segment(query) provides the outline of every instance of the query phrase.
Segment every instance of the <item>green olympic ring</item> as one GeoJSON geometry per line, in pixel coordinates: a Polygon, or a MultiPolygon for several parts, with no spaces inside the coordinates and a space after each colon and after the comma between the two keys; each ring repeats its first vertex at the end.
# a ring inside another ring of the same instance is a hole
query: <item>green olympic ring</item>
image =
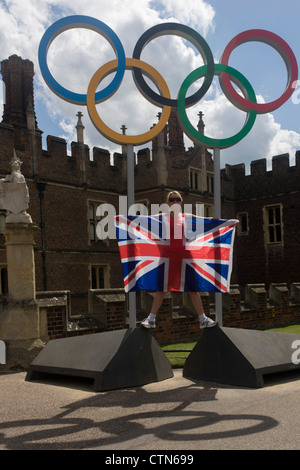
{"type": "MultiPolygon", "coordinates": [[[[253,110],[248,111],[245,123],[242,129],[236,134],[230,137],[221,139],[217,139],[209,137],[199,132],[191,123],[187,115],[185,105],[186,94],[190,86],[198,79],[204,76],[207,71],[207,66],[204,65],[191,72],[183,82],[178,94],[178,106],[177,108],[180,120],[185,132],[192,141],[208,148],[227,148],[239,142],[249,133],[253,126],[256,118],[257,112],[253,110]]],[[[215,75],[220,75],[223,73],[227,73],[235,84],[240,88],[246,99],[256,104],[256,95],[249,81],[237,70],[229,66],[221,64],[215,64],[215,75]]]]}

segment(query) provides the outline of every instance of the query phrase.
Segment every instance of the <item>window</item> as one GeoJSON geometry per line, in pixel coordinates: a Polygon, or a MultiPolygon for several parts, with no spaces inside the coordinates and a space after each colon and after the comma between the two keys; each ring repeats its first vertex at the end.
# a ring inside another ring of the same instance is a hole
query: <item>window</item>
{"type": "Polygon", "coordinates": [[[3,209],[3,194],[4,193],[0,192],[0,234],[3,234],[5,229],[6,211],[7,210],[3,209]]]}
{"type": "Polygon", "coordinates": [[[214,215],[214,206],[210,204],[196,203],[196,215],[202,217],[213,217],[214,215]]]}
{"type": "Polygon", "coordinates": [[[6,215],[5,211],[0,210],[0,234],[3,234],[5,229],[5,225],[6,215]]]}
{"type": "Polygon", "coordinates": [[[143,215],[148,215],[149,209],[148,211],[149,201],[145,199],[134,203],[134,204],[132,207],[132,214],[130,211],[130,215],[143,215]]]}
{"type": "Polygon", "coordinates": [[[248,213],[244,212],[237,214],[237,217],[240,223],[238,224],[237,229],[237,233],[240,235],[247,235],[249,230],[248,217],[248,213]]]}
{"type": "Polygon", "coordinates": [[[207,217],[213,217],[214,215],[214,207],[213,205],[205,204],[204,207],[204,216],[207,217]]]}
{"type": "Polygon", "coordinates": [[[204,171],[202,174],[202,170],[194,168],[190,168],[189,170],[189,174],[190,182],[189,180],[190,188],[191,189],[201,191],[203,192],[206,191],[211,194],[215,193],[214,192],[214,177],[213,173],[208,172],[204,171]],[[206,182],[205,179],[205,174],[206,176],[206,182]]]}
{"type": "Polygon", "coordinates": [[[207,173],[207,189],[208,193],[209,193],[213,194],[214,192],[214,177],[212,173],[207,173]]]}
{"type": "Polygon", "coordinates": [[[1,294],[5,294],[8,293],[8,282],[7,267],[5,266],[0,266],[0,282],[1,280],[0,288],[0,292],[1,294]]]}
{"type": "Polygon", "coordinates": [[[94,289],[100,289],[107,288],[108,286],[108,267],[104,265],[99,266],[95,265],[91,265],[91,288],[94,289]]]}
{"type": "Polygon", "coordinates": [[[194,169],[190,169],[190,188],[196,190],[201,190],[201,171],[199,170],[194,169]]]}
{"type": "Polygon", "coordinates": [[[282,212],[282,205],[277,205],[275,206],[266,206],[264,209],[265,229],[266,240],[268,244],[279,243],[283,243],[283,235],[282,212]]]}
{"type": "Polygon", "coordinates": [[[97,201],[89,201],[89,239],[90,243],[99,243],[104,241],[102,240],[97,237],[96,228],[98,223],[101,217],[97,217],[96,214],[97,207],[102,204],[103,204],[103,200],[102,202],[97,201]]]}

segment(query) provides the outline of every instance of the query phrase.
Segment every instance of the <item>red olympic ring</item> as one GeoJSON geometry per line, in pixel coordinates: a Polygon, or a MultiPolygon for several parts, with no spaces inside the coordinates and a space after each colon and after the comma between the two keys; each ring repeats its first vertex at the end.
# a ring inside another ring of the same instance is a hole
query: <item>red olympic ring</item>
{"type": "Polygon", "coordinates": [[[228,65],[230,55],[237,46],[246,42],[253,41],[263,42],[271,46],[280,54],[284,61],[287,69],[288,77],[286,88],[283,94],[277,99],[268,103],[254,103],[246,99],[237,92],[232,85],[229,75],[224,73],[219,77],[221,88],[228,99],[241,110],[246,111],[253,110],[261,114],[271,112],[283,105],[290,97],[294,91],[296,82],[298,77],[298,65],[294,54],[290,47],[282,38],[275,34],[265,30],[255,29],[251,30],[245,31],[236,36],[229,42],[224,51],[221,58],[220,63],[224,65],[228,65]]]}

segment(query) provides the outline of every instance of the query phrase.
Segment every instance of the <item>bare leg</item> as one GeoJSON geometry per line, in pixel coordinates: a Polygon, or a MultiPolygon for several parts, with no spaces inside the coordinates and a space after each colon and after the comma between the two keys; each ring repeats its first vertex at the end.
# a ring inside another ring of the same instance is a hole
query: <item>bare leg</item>
{"type": "Polygon", "coordinates": [[[199,317],[200,324],[200,328],[210,328],[216,325],[217,323],[209,318],[205,315],[201,298],[199,292],[189,292],[190,295],[192,300],[193,305],[199,317]]]}
{"type": "MultiPolygon", "coordinates": [[[[200,328],[209,328],[215,326],[217,323],[213,321],[209,318],[207,318],[204,312],[202,301],[199,292],[189,292],[194,307],[199,317],[200,324],[200,328]]],[[[156,292],[154,298],[151,309],[151,312],[147,318],[141,322],[141,326],[148,328],[155,328],[155,319],[161,305],[165,296],[165,292],[156,292]]]]}
{"type": "Polygon", "coordinates": [[[146,319],[141,322],[141,326],[145,328],[155,328],[156,325],[155,320],[156,316],[163,301],[165,294],[165,292],[156,292],[154,298],[151,309],[151,312],[146,319]]]}
{"type": "Polygon", "coordinates": [[[157,314],[160,307],[163,301],[165,294],[165,292],[156,292],[155,295],[152,305],[151,309],[151,313],[155,315],[157,314]]]}
{"type": "Polygon", "coordinates": [[[203,314],[204,312],[202,301],[199,292],[189,292],[193,305],[196,311],[199,316],[203,314]]]}

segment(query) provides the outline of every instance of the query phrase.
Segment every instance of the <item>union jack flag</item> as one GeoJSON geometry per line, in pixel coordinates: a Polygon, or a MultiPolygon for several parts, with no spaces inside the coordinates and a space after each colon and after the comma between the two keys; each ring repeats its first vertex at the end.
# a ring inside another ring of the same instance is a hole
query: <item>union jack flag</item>
{"type": "Polygon", "coordinates": [[[115,223],[118,243],[123,270],[125,292],[143,290],[166,291],[196,291],[225,292],[229,291],[232,266],[232,256],[235,228],[238,220],[202,218],[191,215],[181,214],[175,218],[168,215],[150,216],[115,216],[115,223]]]}

